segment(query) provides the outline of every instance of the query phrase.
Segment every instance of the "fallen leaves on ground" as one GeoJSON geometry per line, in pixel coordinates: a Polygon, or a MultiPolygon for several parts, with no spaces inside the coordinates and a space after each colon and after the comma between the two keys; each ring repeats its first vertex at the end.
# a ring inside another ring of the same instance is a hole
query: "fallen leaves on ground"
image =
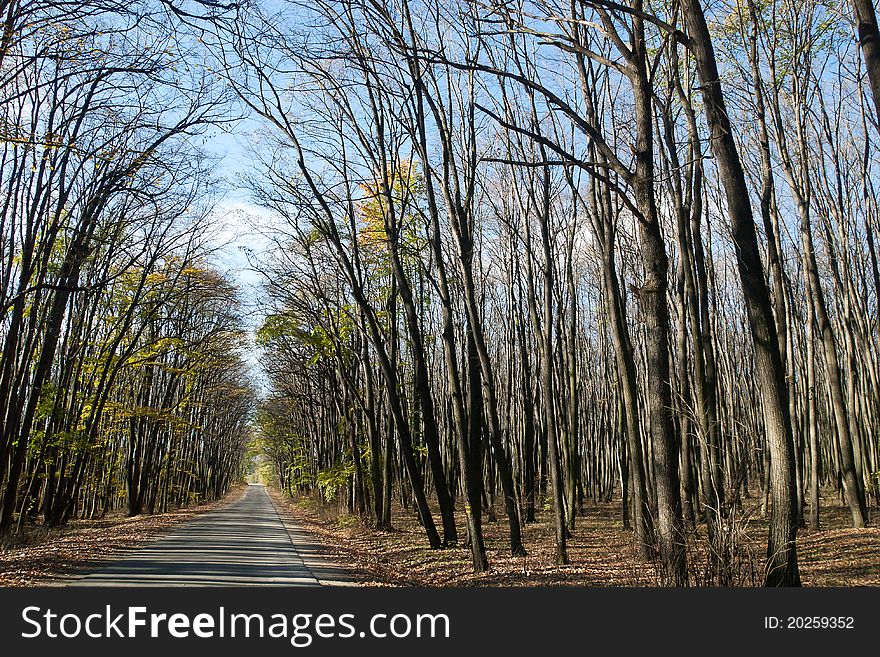
{"type": "Polygon", "coordinates": [[[137,547],[145,541],[156,537],[182,522],[223,506],[242,494],[243,488],[237,488],[221,500],[211,502],[162,514],[127,517],[115,516],[97,520],[76,520],[63,527],[47,530],[31,527],[27,529],[29,535],[23,540],[7,540],[13,545],[0,550],[0,585],[13,587],[58,585],[75,578],[130,549],[137,547]],[[15,542],[23,543],[16,547],[15,542]]]}
{"type": "Polygon", "coordinates": [[[861,529],[845,528],[806,534],[799,544],[802,580],[805,586],[880,586],[880,528],[870,527],[861,529]]]}
{"type": "MultiPolygon", "coordinates": [[[[483,526],[490,571],[476,576],[472,571],[469,548],[465,544],[437,550],[428,549],[424,533],[413,510],[394,507],[393,532],[374,531],[354,516],[339,512],[336,507],[308,498],[286,499],[273,492],[276,502],[287,506],[297,523],[326,547],[327,553],[351,572],[354,579],[364,586],[655,586],[659,580],[653,563],[640,559],[630,531],[624,531],[618,504],[590,504],[584,510],[568,543],[570,565],[555,565],[555,532],[548,513],[538,514],[538,523],[526,523],[522,537],[529,555],[515,558],[509,554],[506,518],[501,513],[494,521],[485,521],[483,526]]],[[[880,528],[847,529],[848,510],[832,504],[822,508],[822,531],[800,530],[798,541],[801,578],[805,586],[880,586],[880,528]]],[[[740,554],[734,585],[761,585],[767,530],[766,520],[752,513],[735,541],[740,554]]],[[[692,535],[689,544],[692,582],[702,582],[708,560],[699,532],[692,535]]],[[[460,533],[465,527],[464,513],[458,510],[456,518],[460,533]]]]}
{"type": "MultiPolygon", "coordinates": [[[[555,565],[555,534],[547,513],[538,514],[538,523],[527,523],[522,535],[529,554],[525,557],[510,557],[505,516],[483,522],[490,571],[477,576],[472,573],[469,548],[463,544],[439,550],[428,549],[423,531],[413,510],[394,507],[394,532],[379,532],[365,526],[358,517],[340,513],[335,507],[307,498],[289,500],[272,491],[273,500],[289,509],[297,524],[324,546],[326,554],[352,575],[353,580],[364,586],[650,586],[658,583],[654,564],[639,558],[630,532],[623,529],[618,504],[589,504],[579,518],[568,545],[570,565],[555,565]]],[[[242,494],[239,488],[220,501],[158,515],[75,521],[63,528],[48,530],[31,529],[30,542],[0,550],[0,586],[59,585],[169,530],[177,524],[220,507],[242,494]]],[[[801,576],[805,586],[880,586],[880,528],[854,529],[847,527],[848,511],[840,506],[826,505],[822,510],[822,531],[800,530],[798,542],[801,576]]],[[[739,547],[747,554],[754,579],[743,578],[740,584],[760,583],[760,558],[765,547],[766,521],[752,517],[742,533],[739,547]]],[[[692,576],[697,579],[705,557],[696,539],[691,549],[692,576]]],[[[462,511],[455,514],[460,532],[465,527],[462,511]]]]}

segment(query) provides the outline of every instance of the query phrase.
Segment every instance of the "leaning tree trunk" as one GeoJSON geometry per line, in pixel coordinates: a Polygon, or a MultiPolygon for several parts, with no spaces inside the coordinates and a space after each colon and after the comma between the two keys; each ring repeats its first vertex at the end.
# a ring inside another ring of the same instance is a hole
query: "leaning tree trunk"
{"type": "Polygon", "coordinates": [[[688,27],[690,42],[701,83],[707,121],[711,132],[710,141],[725,192],[733,239],[736,246],[737,264],[756,356],[756,373],[763,400],[766,433],[771,462],[770,490],[772,501],[765,580],[768,586],[800,586],[796,552],[797,516],[794,451],[785,371],[780,352],[773,312],[758,245],[758,240],[746,181],[723,95],[714,48],[701,4],[698,0],[682,0],[681,4],[688,27]]]}

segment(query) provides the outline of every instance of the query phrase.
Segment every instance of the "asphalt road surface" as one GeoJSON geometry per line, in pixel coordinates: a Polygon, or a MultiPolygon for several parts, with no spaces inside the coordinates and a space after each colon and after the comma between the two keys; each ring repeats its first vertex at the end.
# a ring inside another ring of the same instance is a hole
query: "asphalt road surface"
{"type": "Polygon", "coordinates": [[[294,527],[289,518],[280,517],[263,485],[250,485],[240,499],[218,510],[209,512],[176,528],[170,534],[149,543],[72,583],[76,586],[310,586],[347,583],[345,574],[321,558],[320,548],[294,527]]]}

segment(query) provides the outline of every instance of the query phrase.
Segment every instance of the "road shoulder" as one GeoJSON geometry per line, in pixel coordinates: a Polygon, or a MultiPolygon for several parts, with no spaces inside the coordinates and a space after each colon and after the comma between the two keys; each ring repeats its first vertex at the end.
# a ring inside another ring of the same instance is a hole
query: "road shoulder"
{"type": "Polygon", "coordinates": [[[268,496],[304,565],[312,574],[321,586],[360,586],[362,583],[356,572],[348,569],[330,555],[330,550],[313,534],[304,529],[296,520],[291,506],[274,488],[266,487],[268,496]]]}

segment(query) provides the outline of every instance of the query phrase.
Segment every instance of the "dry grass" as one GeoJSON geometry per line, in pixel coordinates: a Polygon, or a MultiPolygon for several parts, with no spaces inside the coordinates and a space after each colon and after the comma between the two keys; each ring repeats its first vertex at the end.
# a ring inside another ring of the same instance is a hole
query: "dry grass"
{"type": "MultiPolygon", "coordinates": [[[[351,570],[358,581],[366,586],[596,586],[653,586],[659,582],[654,564],[640,560],[630,532],[623,530],[618,504],[589,505],[581,517],[568,544],[570,565],[555,565],[555,536],[548,513],[540,514],[537,523],[526,525],[523,537],[529,556],[522,558],[509,556],[506,520],[501,512],[497,521],[483,523],[490,571],[479,576],[471,573],[470,554],[466,546],[429,550],[414,511],[394,507],[394,532],[378,532],[364,526],[360,519],[339,512],[335,505],[323,504],[311,498],[283,499],[275,495],[276,502],[287,505],[299,525],[326,546],[331,556],[351,570]]],[[[823,531],[800,530],[798,543],[802,581],[807,586],[880,586],[880,528],[848,529],[849,510],[826,504],[820,518],[823,531]]],[[[766,522],[752,512],[744,514],[732,537],[737,553],[737,570],[733,579],[736,585],[760,585],[763,572],[763,556],[766,549],[766,522]]],[[[689,554],[692,582],[706,582],[707,546],[701,532],[689,536],[689,554]]],[[[464,528],[463,511],[456,514],[459,528],[464,528]]]]}
{"type": "Polygon", "coordinates": [[[167,531],[179,523],[225,505],[242,494],[243,488],[236,488],[222,500],[158,515],[142,515],[133,517],[115,516],[97,520],[76,520],[61,528],[27,527],[23,533],[6,535],[0,544],[0,586],[42,586],[62,584],[142,543],[167,531]]]}

